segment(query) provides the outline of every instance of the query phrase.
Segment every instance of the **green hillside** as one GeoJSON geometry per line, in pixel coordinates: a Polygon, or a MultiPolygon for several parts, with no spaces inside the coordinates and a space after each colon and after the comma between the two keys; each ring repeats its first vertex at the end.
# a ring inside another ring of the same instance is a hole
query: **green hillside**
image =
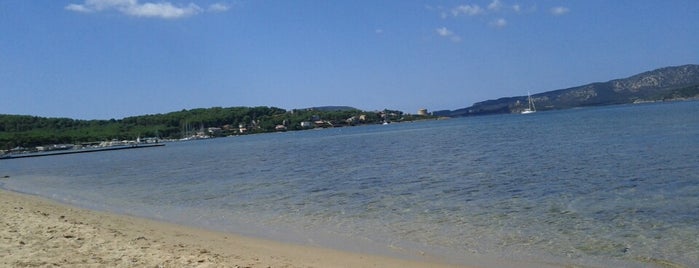
{"type": "Polygon", "coordinates": [[[21,115],[0,115],[0,150],[6,150],[17,147],[31,147],[52,144],[74,144],[112,140],[133,140],[139,137],[155,137],[163,139],[179,139],[208,128],[217,128],[216,132],[206,133],[215,136],[235,135],[270,132],[284,130],[298,130],[315,127],[336,127],[365,124],[383,123],[385,115],[391,122],[407,121],[426,118],[409,115],[405,115],[399,111],[390,111],[370,112],[344,107],[336,109],[325,107],[294,110],[289,111],[273,107],[235,107],[227,108],[215,107],[213,108],[185,110],[163,114],[145,115],[125,118],[117,120],[78,120],[66,118],[49,118],[21,115]],[[310,122],[310,126],[302,126],[300,122],[310,122]]]}

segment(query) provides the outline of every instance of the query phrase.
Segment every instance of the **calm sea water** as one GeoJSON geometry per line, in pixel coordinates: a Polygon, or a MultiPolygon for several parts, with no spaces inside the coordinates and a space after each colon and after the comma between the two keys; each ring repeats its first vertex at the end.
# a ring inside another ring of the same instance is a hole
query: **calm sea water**
{"type": "Polygon", "coordinates": [[[165,147],[0,161],[0,175],[11,177],[0,180],[2,188],[44,196],[76,205],[280,240],[366,252],[410,253],[423,252],[457,262],[472,257],[490,257],[529,261],[584,265],[644,267],[670,265],[699,267],[699,102],[664,103],[544,112],[528,115],[499,115],[424,122],[255,135],[169,144],[165,147]]]}

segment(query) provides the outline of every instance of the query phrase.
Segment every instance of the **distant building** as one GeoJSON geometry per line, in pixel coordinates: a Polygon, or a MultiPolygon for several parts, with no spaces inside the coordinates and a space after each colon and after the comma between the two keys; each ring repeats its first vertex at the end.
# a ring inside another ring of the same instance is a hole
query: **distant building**
{"type": "Polygon", "coordinates": [[[333,127],[333,124],[331,122],[323,120],[319,120],[314,122],[316,128],[322,128],[333,127]]]}
{"type": "Polygon", "coordinates": [[[215,127],[209,127],[208,129],[208,133],[212,135],[217,136],[221,134],[222,130],[221,128],[215,127]]]}
{"type": "Polygon", "coordinates": [[[353,116],[349,118],[344,121],[349,125],[353,125],[357,122],[359,121],[359,117],[357,116],[353,116]]]}
{"type": "Polygon", "coordinates": [[[422,108],[424,109],[419,109],[417,113],[417,115],[424,116],[428,115],[427,109],[426,109],[422,108]]]}
{"type": "Polygon", "coordinates": [[[304,121],[300,123],[300,126],[303,128],[311,128],[313,126],[312,122],[306,121],[304,121]]]}

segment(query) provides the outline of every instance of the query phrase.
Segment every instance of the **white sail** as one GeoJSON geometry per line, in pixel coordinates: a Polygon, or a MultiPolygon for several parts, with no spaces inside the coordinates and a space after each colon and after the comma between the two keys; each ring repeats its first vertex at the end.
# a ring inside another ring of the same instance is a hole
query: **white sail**
{"type": "Polygon", "coordinates": [[[532,98],[531,97],[530,93],[528,91],[528,107],[521,111],[521,114],[526,114],[535,113],[536,111],[536,109],[532,98]]]}

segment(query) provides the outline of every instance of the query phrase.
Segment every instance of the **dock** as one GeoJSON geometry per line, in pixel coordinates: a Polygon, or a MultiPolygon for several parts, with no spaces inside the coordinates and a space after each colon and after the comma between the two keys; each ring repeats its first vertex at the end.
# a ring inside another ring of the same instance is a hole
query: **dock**
{"type": "Polygon", "coordinates": [[[45,152],[28,153],[18,154],[10,154],[0,155],[0,160],[37,157],[51,156],[60,155],[72,154],[89,153],[107,151],[148,148],[165,146],[165,144],[159,143],[154,144],[141,144],[127,145],[113,146],[93,148],[81,149],[74,149],[57,151],[45,152]]]}

